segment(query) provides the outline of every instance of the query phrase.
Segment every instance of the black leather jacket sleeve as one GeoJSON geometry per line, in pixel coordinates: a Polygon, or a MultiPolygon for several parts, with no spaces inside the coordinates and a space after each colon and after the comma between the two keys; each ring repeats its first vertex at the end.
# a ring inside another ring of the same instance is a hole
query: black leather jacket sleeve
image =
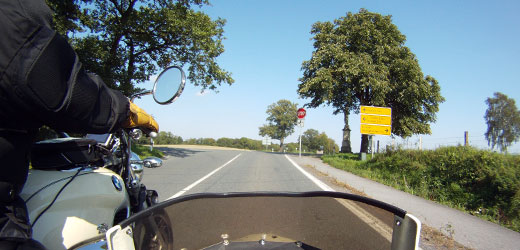
{"type": "Polygon", "coordinates": [[[41,23],[22,6],[24,1],[0,0],[0,108],[0,129],[33,129],[45,124],[55,129],[69,132],[90,133],[103,133],[110,132],[118,128],[120,124],[128,118],[129,108],[129,101],[123,94],[107,87],[99,77],[85,72],[75,52],[65,39],[48,27],[48,23],[41,23]]]}

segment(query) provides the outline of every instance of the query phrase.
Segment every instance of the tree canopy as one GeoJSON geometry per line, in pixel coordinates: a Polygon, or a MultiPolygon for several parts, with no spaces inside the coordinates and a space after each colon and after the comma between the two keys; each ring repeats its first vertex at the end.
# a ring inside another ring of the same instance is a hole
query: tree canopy
{"type": "Polygon", "coordinates": [[[311,152],[315,152],[319,150],[323,150],[325,154],[330,154],[338,152],[337,147],[335,141],[327,136],[325,132],[319,133],[319,131],[314,129],[308,129],[303,133],[302,138],[302,147],[307,150],[311,152]]]}
{"type": "Polygon", "coordinates": [[[207,0],[109,0],[46,0],[55,13],[54,17],[55,29],[68,38],[88,71],[98,74],[112,88],[120,89],[125,95],[130,95],[141,90],[136,85],[147,80],[162,69],[173,64],[181,66],[188,65],[188,80],[197,87],[214,89],[222,83],[233,84],[233,80],[230,73],[220,68],[216,61],[217,57],[225,51],[222,43],[225,20],[220,18],[213,20],[203,12],[192,10],[192,4],[201,7],[205,4],[209,4],[207,0]]]}
{"type": "MultiPolygon", "coordinates": [[[[440,87],[437,81],[431,76],[424,76],[415,55],[404,45],[406,38],[392,22],[391,16],[385,16],[362,9],[357,14],[347,13],[347,15],[331,22],[316,22],[312,27],[311,32],[314,42],[314,50],[311,59],[302,63],[303,76],[299,80],[298,92],[301,98],[310,98],[310,102],[305,105],[309,107],[317,107],[324,104],[334,106],[334,114],[343,113],[345,118],[344,137],[341,152],[351,152],[349,118],[350,112],[359,113],[360,105],[392,107],[392,134],[397,136],[406,137],[416,134],[431,134],[430,123],[435,121],[439,103],[445,101],[440,92],[440,87]]],[[[366,153],[368,146],[368,136],[362,135],[361,151],[366,153]]]]}
{"type": "Polygon", "coordinates": [[[284,139],[288,136],[294,132],[294,128],[297,123],[297,103],[293,103],[288,100],[282,99],[275,103],[269,105],[266,112],[268,115],[267,119],[268,123],[259,128],[259,136],[269,136],[270,138],[280,140],[280,150],[283,150],[284,139]]]}
{"type": "Polygon", "coordinates": [[[520,112],[517,108],[514,99],[508,98],[508,96],[500,92],[496,92],[493,97],[487,98],[485,102],[488,106],[484,117],[486,121],[488,128],[485,136],[492,149],[496,146],[503,152],[508,150],[507,148],[520,139],[520,112]]]}
{"type": "MultiPolygon", "coordinates": [[[[170,132],[162,131],[160,131],[157,136],[158,137],[153,138],[154,144],[159,145],[178,144],[182,144],[183,142],[183,137],[174,135],[170,132]]],[[[144,144],[148,144],[151,142],[149,138],[144,136],[139,139],[139,143],[144,144]]]]}
{"type": "Polygon", "coordinates": [[[307,129],[302,135],[302,139],[301,137],[302,143],[302,147],[306,148],[309,151],[315,151],[320,149],[320,146],[324,146],[320,140],[319,139],[319,131],[314,129],[307,129]]]}

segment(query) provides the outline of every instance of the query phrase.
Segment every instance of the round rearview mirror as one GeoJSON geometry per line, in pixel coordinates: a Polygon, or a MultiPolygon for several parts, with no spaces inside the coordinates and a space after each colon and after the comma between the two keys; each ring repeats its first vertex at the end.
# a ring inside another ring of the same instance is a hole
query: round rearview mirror
{"type": "Polygon", "coordinates": [[[158,103],[163,105],[172,103],[174,101],[179,97],[183,90],[185,85],[185,76],[184,72],[181,67],[175,66],[170,66],[161,72],[155,81],[154,86],[152,91],[154,100],[158,103]]]}

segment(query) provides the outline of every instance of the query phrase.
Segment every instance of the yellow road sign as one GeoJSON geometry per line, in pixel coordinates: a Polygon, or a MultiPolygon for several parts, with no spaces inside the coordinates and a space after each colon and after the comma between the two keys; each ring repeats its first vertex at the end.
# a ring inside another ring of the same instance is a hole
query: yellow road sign
{"type": "Polygon", "coordinates": [[[366,106],[360,106],[360,110],[362,114],[369,114],[382,115],[386,115],[391,116],[391,108],[382,107],[366,106]]]}
{"type": "Polygon", "coordinates": [[[370,115],[365,114],[361,114],[361,123],[368,124],[388,125],[391,125],[391,117],[389,116],[370,115]]]}
{"type": "Polygon", "coordinates": [[[361,134],[378,135],[391,135],[391,126],[374,125],[362,124],[361,123],[360,131],[361,129],[361,134]]]}

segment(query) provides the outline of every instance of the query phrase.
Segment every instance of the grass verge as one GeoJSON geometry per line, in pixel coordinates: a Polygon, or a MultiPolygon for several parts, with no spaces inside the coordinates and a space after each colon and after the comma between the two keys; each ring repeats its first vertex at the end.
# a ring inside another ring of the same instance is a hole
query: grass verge
{"type": "Polygon", "coordinates": [[[391,151],[377,155],[373,159],[366,161],[358,161],[358,154],[339,154],[332,156],[323,156],[322,160],[332,166],[430,200],[452,207],[520,232],[520,155],[506,155],[468,147],[458,146],[460,147],[448,147],[431,150],[420,151],[416,150],[403,150],[391,151]]]}
{"type": "MultiPolygon", "coordinates": [[[[431,249],[446,250],[450,249],[471,250],[471,248],[466,247],[459,243],[454,240],[453,236],[455,232],[443,230],[447,232],[444,233],[423,223],[422,224],[421,228],[420,241],[420,245],[422,245],[424,249],[431,249]]],[[[325,173],[318,171],[314,166],[310,165],[304,165],[309,170],[316,176],[321,176],[326,179],[327,183],[334,186],[336,190],[345,189],[347,192],[362,196],[371,198],[365,193],[349,185],[339,181],[325,173]]]]}
{"type": "Polygon", "coordinates": [[[160,158],[164,157],[164,153],[161,151],[155,148],[152,149],[152,151],[150,151],[150,146],[134,144],[132,144],[132,151],[138,155],[139,155],[140,158],[143,159],[147,157],[156,157],[160,158]]]}

